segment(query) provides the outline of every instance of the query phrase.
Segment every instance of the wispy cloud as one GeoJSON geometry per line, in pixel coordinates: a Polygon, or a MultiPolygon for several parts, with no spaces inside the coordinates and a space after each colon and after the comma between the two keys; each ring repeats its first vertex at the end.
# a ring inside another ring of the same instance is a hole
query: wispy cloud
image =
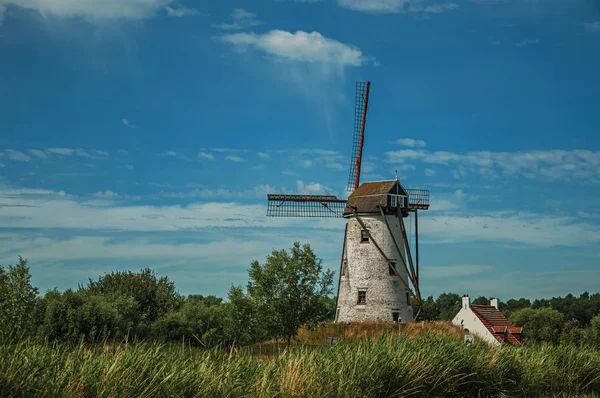
{"type": "Polygon", "coordinates": [[[436,171],[433,169],[427,168],[424,170],[424,174],[429,177],[434,176],[436,175],[436,171]]]}
{"type": "Polygon", "coordinates": [[[584,23],[584,28],[589,32],[600,32],[600,20],[597,21],[584,23]]]}
{"type": "Polygon", "coordinates": [[[539,39],[525,39],[527,40],[522,40],[516,43],[515,46],[520,47],[533,45],[541,43],[539,39]]]}
{"type": "Polygon", "coordinates": [[[426,142],[422,140],[417,140],[410,138],[401,138],[394,141],[394,145],[395,144],[408,147],[424,147],[426,146],[426,142]]]}
{"type": "Polygon", "coordinates": [[[257,152],[257,156],[261,159],[268,159],[270,158],[269,154],[268,154],[264,152],[257,152]]]}
{"type": "Polygon", "coordinates": [[[569,151],[557,150],[519,152],[500,152],[476,151],[463,154],[445,151],[434,152],[422,149],[406,149],[385,153],[387,162],[397,164],[403,164],[407,162],[421,162],[427,164],[452,165],[463,166],[464,168],[458,167],[454,172],[454,176],[458,178],[464,177],[467,172],[475,173],[488,178],[496,178],[499,172],[506,177],[520,175],[530,179],[542,179],[547,181],[583,179],[593,180],[600,178],[600,153],[587,150],[575,150],[569,151]]]}
{"type": "Polygon", "coordinates": [[[49,148],[48,147],[47,152],[63,156],[70,156],[75,155],[77,156],[90,158],[91,157],[88,152],[80,148],[76,149],[68,148],[49,148]]]}
{"type": "Polygon", "coordinates": [[[0,153],[1,155],[5,156],[9,159],[14,161],[29,162],[32,158],[22,152],[11,149],[6,149],[5,151],[0,153]]]}
{"type": "Polygon", "coordinates": [[[131,122],[130,120],[126,118],[122,118],[121,120],[123,125],[124,125],[129,128],[137,128],[137,126],[132,123],[131,122]]]}
{"type": "Polygon", "coordinates": [[[338,5],[351,10],[377,14],[394,14],[417,13],[441,13],[459,8],[458,4],[451,2],[437,2],[425,0],[338,0],[338,5]]]}
{"type": "Polygon", "coordinates": [[[229,155],[225,157],[225,159],[233,162],[240,163],[238,162],[243,162],[245,161],[242,157],[235,155],[229,155]]]}
{"type": "Polygon", "coordinates": [[[107,191],[100,191],[93,194],[91,195],[95,198],[107,199],[111,200],[118,199],[122,198],[122,196],[110,190],[105,190],[107,191]]]}
{"type": "Polygon", "coordinates": [[[40,158],[44,159],[48,157],[44,151],[39,150],[35,149],[32,149],[28,152],[35,156],[39,158],[40,158]]]}
{"type": "Polygon", "coordinates": [[[166,11],[168,16],[173,17],[182,17],[195,16],[206,15],[195,9],[189,8],[177,8],[175,9],[171,7],[166,7],[166,11]]]}
{"type": "Polygon", "coordinates": [[[214,155],[210,154],[211,153],[204,152],[200,151],[202,152],[198,152],[197,157],[200,159],[214,160],[214,155]]]}
{"type": "Polygon", "coordinates": [[[191,159],[183,154],[180,153],[175,151],[167,151],[160,154],[161,156],[170,157],[174,157],[183,160],[187,161],[191,160],[191,159]]]}
{"type": "Polygon", "coordinates": [[[73,18],[78,17],[84,18],[91,21],[96,21],[122,19],[143,19],[153,17],[165,10],[169,16],[172,12],[176,13],[181,11],[168,6],[175,2],[174,0],[157,0],[147,1],[133,0],[103,1],[99,2],[86,0],[71,1],[53,0],[38,1],[22,0],[3,0],[0,4],[0,22],[2,19],[3,12],[6,7],[17,7],[35,10],[45,17],[73,18]]]}
{"type": "Polygon", "coordinates": [[[248,28],[262,24],[262,22],[256,19],[256,14],[252,13],[240,8],[236,8],[232,13],[233,23],[214,24],[210,26],[221,29],[226,30],[240,30],[248,28]]]}
{"type": "Polygon", "coordinates": [[[109,155],[109,153],[105,151],[99,150],[95,150],[90,151],[97,155],[101,156],[102,157],[108,157],[109,155]]]}

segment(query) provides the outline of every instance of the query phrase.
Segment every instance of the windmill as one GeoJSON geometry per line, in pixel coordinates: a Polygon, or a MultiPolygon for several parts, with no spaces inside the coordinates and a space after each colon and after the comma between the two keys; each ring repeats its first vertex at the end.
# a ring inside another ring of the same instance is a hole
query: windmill
{"type": "Polygon", "coordinates": [[[422,301],[419,283],[418,210],[427,210],[429,206],[429,191],[420,189],[405,189],[398,179],[360,183],[361,168],[370,88],[370,82],[357,82],[356,91],[353,146],[348,188],[349,195],[347,200],[325,195],[290,195],[268,194],[267,217],[338,217],[347,219],[344,237],[336,310],[336,322],[387,321],[411,321],[419,317],[422,301]],[[404,220],[412,212],[415,216],[415,241],[416,261],[413,263],[404,220]],[[413,298],[417,302],[418,310],[413,314],[413,298]]]}

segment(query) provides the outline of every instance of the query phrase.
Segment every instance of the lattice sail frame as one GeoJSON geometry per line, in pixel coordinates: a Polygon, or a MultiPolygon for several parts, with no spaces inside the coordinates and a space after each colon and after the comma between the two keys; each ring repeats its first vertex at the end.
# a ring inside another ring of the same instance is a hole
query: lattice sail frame
{"type": "MultiPolygon", "coordinates": [[[[331,218],[342,218],[347,201],[334,196],[322,195],[296,195],[268,194],[268,199],[267,216],[272,217],[308,217],[331,218]]],[[[421,189],[406,189],[409,196],[409,211],[429,209],[429,191],[421,189]]]]}
{"type": "Polygon", "coordinates": [[[364,144],[364,135],[366,124],[370,86],[370,82],[357,82],[356,85],[354,122],[354,132],[352,153],[349,177],[348,181],[347,190],[348,192],[352,192],[359,186],[360,178],[362,155],[362,151],[364,144]]]}
{"type": "Polygon", "coordinates": [[[335,196],[317,195],[279,195],[269,194],[268,199],[267,216],[276,217],[328,217],[341,218],[346,204],[346,200],[339,199],[335,196]]]}

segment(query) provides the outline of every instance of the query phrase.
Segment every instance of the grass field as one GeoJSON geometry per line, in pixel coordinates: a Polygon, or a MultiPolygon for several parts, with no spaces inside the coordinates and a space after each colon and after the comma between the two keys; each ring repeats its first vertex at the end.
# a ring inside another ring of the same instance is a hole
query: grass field
{"type": "Polygon", "coordinates": [[[272,397],[362,397],[415,396],[419,397],[590,396],[600,394],[600,352],[567,347],[507,347],[496,349],[482,343],[469,346],[463,344],[456,338],[425,333],[417,337],[401,334],[345,341],[333,346],[294,346],[273,357],[257,357],[244,352],[230,352],[222,350],[202,351],[179,345],[168,346],[155,344],[87,346],[48,345],[30,342],[0,346],[0,396],[8,397],[272,397]]]}

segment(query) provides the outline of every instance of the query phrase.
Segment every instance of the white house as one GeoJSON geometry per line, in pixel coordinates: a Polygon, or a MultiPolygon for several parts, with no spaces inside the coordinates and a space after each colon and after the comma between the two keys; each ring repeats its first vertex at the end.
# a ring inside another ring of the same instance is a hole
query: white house
{"type": "Polygon", "coordinates": [[[513,327],[509,321],[498,308],[498,299],[491,299],[489,305],[480,305],[470,304],[470,297],[467,295],[462,297],[462,305],[461,309],[452,321],[453,324],[460,327],[481,339],[493,345],[510,344],[514,345],[523,343],[522,334],[523,336],[523,327],[513,327]]]}

